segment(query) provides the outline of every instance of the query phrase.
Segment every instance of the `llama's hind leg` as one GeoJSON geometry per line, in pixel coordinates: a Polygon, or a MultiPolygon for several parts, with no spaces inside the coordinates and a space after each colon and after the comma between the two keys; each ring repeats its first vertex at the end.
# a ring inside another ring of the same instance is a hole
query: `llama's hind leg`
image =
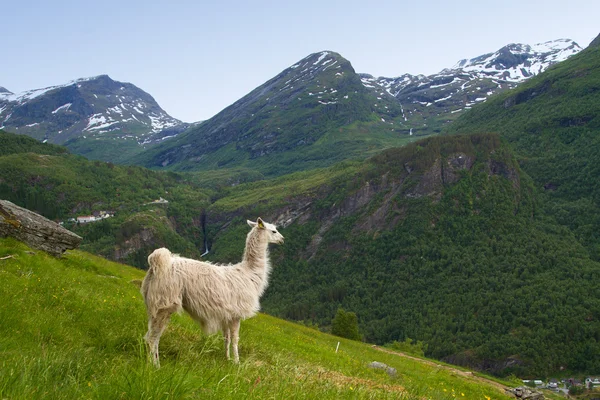
{"type": "Polygon", "coordinates": [[[222,324],[222,329],[223,333],[226,356],[227,360],[230,360],[230,352],[231,336],[231,332],[229,326],[229,325],[225,320],[222,324]]]}
{"type": "Polygon", "coordinates": [[[238,347],[239,337],[240,323],[240,319],[234,319],[229,323],[230,328],[230,332],[233,346],[233,353],[234,363],[239,363],[239,356],[238,347]]]}
{"type": "Polygon", "coordinates": [[[173,313],[177,311],[176,305],[158,310],[154,317],[149,317],[148,327],[148,331],[144,337],[149,346],[153,364],[158,368],[160,368],[159,355],[159,344],[160,338],[167,326],[173,313]]]}

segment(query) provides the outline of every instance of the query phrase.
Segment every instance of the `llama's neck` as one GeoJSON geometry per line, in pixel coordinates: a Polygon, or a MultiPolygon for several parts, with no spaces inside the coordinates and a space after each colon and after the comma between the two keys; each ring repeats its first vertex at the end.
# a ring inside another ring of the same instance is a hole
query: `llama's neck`
{"type": "Polygon", "coordinates": [[[262,234],[256,227],[247,235],[246,244],[243,257],[243,261],[248,267],[253,269],[268,268],[269,261],[268,256],[268,241],[266,235],[262,234]]]}

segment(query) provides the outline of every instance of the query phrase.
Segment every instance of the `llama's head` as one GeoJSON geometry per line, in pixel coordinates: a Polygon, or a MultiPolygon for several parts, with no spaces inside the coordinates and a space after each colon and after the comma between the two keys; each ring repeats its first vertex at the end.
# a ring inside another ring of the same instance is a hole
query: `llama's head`
{"type": "Polygon", "coordinates": [[[259,217],[256,222],[251,221],[247,220],[248,225],[262,232],[267,235],[269,243],[274,243],[281,244],[284,242],[284,238],[277,230],[276,226],[272,224],[265,222],[259,217]]]}

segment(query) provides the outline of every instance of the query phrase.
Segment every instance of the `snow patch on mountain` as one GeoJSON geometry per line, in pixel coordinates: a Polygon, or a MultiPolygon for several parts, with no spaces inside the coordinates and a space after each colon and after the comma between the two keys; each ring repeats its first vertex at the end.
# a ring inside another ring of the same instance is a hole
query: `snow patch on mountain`
{"type": "Polygon", "coordinates": [[[55,114],[61,111],[68,111],[68,110],[72,104],[73,103],[67,103],[57,108],[53,111],[52,110],[52,114],[55,114]]]}

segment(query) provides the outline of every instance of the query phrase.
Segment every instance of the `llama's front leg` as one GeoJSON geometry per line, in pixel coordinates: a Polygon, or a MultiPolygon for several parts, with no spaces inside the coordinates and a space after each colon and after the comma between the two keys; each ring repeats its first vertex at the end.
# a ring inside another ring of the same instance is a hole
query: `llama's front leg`
{"type": "Polygon", "coordinates": [[[223,332],[226,355],[227,360],[230,360],[230,350],[231,336],[231,332],[229,326],[227,322],[224,322],[222,328],[223,332]]]}
{"type": "Polygon", "coordinates": [[[230,327],[232,339],[234,363],[239,363],[238,343],[239,341],[240,319],[235,319],[231,321],[230,327]]]}

